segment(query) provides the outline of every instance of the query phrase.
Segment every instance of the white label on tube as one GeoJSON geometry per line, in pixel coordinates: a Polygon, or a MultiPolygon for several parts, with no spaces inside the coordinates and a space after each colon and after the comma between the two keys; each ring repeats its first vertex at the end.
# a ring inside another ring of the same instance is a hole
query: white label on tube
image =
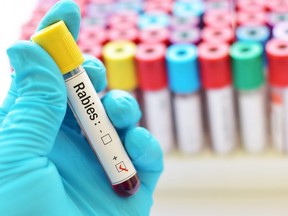
{"type": "Polygon", "coordinates": [[[161,146],[164,152],[168,152],[173,149],[174,142],[174,138],[172,120],[171,102],[169,90],[165,88],[157,91],[143,91],[144,105],[145,118],[147,127],[160,143],[161,146]]]}
{"type": "Polygon", "coordinates": [[[288,90],[286,87],[283,91],[284,108],[284,120],[283,125],[284,123],[283,127],[284,139],[284,148],[287,153],[288,151],[288,90]]]}
{"type": "Polygon", "coordinates": [[[265,101],[266,96],[264,88],[259,90],[251,92],[239,92],[238,97],[239,95],[239,111],[240,117],[241,133],[242,141],[247,151],[252,153],[255,152],[259,152],[265,149],[267,142],[267,135],[266,110],[266,99],[265,101]]]}
{"type": "Polygon", "coordinates": [[[175,116],[176,128],[177,143],[180,151],[184,153],[196,153],[200,151],[203,147],[204,138],[203,129],[200,94],[198,93],[187,95],[175,95],[173,100],[174,104],[174,112],[175,116]]]}
{"type": "Polygon", "coordinates": [[[108,177],[113,185],[122,183],[136,174],[135,168],[134,167],[126,152],[116,131],[109,119],[103,106],[87,74],[84,70],[65,80],[67,89],[69,103],[81,126],[86,137],[96,154],[108,177]]]}
{"type": "Polygon", "coordinates": [[[231,152],[234,148],[236,144],[236,131],[235,114],[233,98],[233,92],[231,86],[229,86],[219,89],[207,90],[207,100],[209,121],[211,138],[212,143],[214,150],[218,153],[223,154],[231,152]]]}
{"type": "Polygon", "coordinates": [[[272,141],[274,146],[276,150],[282,152],[285,150],[284,145],[284,111],[283,92],[279,89],[272,89],[271,96],[271,123],[272,141]]]}

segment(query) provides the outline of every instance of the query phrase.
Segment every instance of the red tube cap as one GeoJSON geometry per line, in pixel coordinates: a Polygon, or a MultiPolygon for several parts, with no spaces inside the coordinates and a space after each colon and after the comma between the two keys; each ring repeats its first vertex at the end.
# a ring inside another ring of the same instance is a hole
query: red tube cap
{"type": "Polygon", "coordinates": [[[248,12],[257,13],[263,11],[267,10],[266,9],[265,5],[265,1],[261,0],[241,0],[237,2],[237,6],[238,10],[248,12]]]}
{"type": "Polygon", "coordinates": [[[140,34],[139,39],[141,43],[163,43],[167,45],[168,45],[169,41],[169,32],[166,28],[158,26],[149,26],[151,27],[144,28],[144,29],[140,31],[140,34]]]}
{"type": "Polygon", "coordinates": [[[78,39],[79,43],[84,43],[87,41],[91,41],[91,44],[100,44],[102,45],[106,43],[107,41],[108,40],[106,31],[103,29],[99,30],[101,29],[99,27],[95,27],[95,29],[93,25],[89,26],[82,27],[79,34],[79,38],[78,39]]]}
{"type": "Polygon", "coordinates": [[[283,87],[287,87],[288,85],[288,69],[287,71],[288,65],[288,41],[285,41],[277,39],[271,39],[266,45],[266,50],[268,61],[268,79],[270,84],[274,86],[283,87]]]}
{"type": "Polygon", "coordinates": [[[80,49],[82,53],[91,55],[101,60],[101,61],[103,60],[102,55],[102,46],[100,45],[92,44],[88,42],[84,42],[82,43],[78,43],[80,49]]]}
{"type": "Polygon", "coordinates": [[[142,4],[144,4],[143,8],[145,13],[154,12],[160,12],[164,13],[169,14],[171,13],[173,4],[172,3],[171,1],[146,1],[142,4]]]}
{"type": "Polygon", "coordinates": [[[145,90],[158,90],[163,88],[167,86],[167,78],[166,67],[165,56],[166,48],[164,44],[143,44],[143,43],[138,45],[135,58],[138,77],[140,89],[145,90]]]}
{"type": "Polygon", "coordinates": [[[284,0],[270,0],[266,2],[267,7],[269,11],[274,12],[287,12],[288,10],[288,2],[284,0]]]}
{"type": "Polygon", "coordinates": [[[241,11],[237,13],[237,25],[264,25],[268,22],[267,21],[266,13],[260,11],[256,13],[250,12],[245,12],[241,11]]]}
{"type": "Polygon", "coordinates": [[[203,87],[206,89],[215,89],[224,87],[231,84],[231,72],[229,52],[229,46],[226,44],[217,44],[201,43],[198,47],[199,58],[200,68],[200,73],[203,87]]]}
{"type": "Polygon", "coordinates": [[[121,29],[126,29],[138,27],[137,26],[138,14],[137,16],[136,12],[129,11],[125,11],[125,13],[123,12],[118,13],[114,14],[110,17],[108,21],[108,25],[110,28],[121,29]]]}
{"type": "Polygon", "coordinates": [[[125,40],[137,43],[139,38],[139,33],[137,29],[136,28],[133,28],[129,29],[112,29],[108,30],[108,37],[109,41],[124,40],[125,40]]]}
{"type": "Polygon", "coordinates": [[[234,25],[234,16],[230,13],[226,11],[219,10],[215,11],[210,11],[204,14],[203,20],[205,26],[212,27],[216,28],[231,27],[234,25]]]}
{"type": "Polygon", "coordinates": [[[204,27],[201,33],[201,38],[203,42],[214,43],[223,43],[232,44],[235,38],[234,32],[233,32],[231,28],[220,28],[222,29],[208,27],[204,27]]]}

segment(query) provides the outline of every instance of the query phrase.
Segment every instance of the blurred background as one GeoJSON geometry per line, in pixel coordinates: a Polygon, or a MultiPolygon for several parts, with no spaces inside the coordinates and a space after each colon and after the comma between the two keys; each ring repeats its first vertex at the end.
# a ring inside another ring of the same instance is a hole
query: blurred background
{"type": "MultiPolygon", "coordinates": [[[[148,128],[159,140],[165,155],[165,170],[156,189],[151,215],[195,215],[199,216],[288,215],[288,160],[287,156],[288,142],[288,0],[142,0],[75,0],[81,8],[82,20],[78,43],[81,50],[102,60],[107,68],[108,89],[125,89],[136,97],[144,113],[140,124],[148,128]]],[[[0,13],[0,87],[0,102],[2,102],[9,87],[11,71],[6,53],[6,49],[17,40],[28,40],[46,11],[57,1],[53,0],[12,0],[1,2],[0,13]]]]}

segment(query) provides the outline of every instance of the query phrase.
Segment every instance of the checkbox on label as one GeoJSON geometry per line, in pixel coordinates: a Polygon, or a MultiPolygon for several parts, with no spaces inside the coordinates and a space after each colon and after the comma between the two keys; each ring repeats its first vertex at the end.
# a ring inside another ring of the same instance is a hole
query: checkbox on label
{"type": "Polygon", "coordinates": [[[128,168],[127,170],[125,163],[122,161],[114,166],[116,167],[116,168],[119,173],[123,171],[124,171],[128,172],[128,168]]]}
{"type": "Polygon", "coordinates": [[[112,139],[110,135],[111,134],[107,134],[103,136],[102,135],[101,139],[104,145],[106,145],[110,143],[111,141],[112,143],[112,139]]]}

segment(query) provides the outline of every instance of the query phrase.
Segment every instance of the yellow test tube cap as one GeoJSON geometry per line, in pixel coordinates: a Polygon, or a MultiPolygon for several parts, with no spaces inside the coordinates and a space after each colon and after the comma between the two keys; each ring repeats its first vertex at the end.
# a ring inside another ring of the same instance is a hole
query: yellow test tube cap
{"type": "Polygon", "coordinates": [[[45,28],[34,34],[31,38],[31,40],[41,46],[45,50],[46,50],[56,63],[63,74],[65,74],[79,66],[85,61],[82,54],[73,37],[63,21],[58,22],[53,24],[45,28]]]}
{"type": "Polygon", "coordinates": [[[132,42],[128,41],[111,41],[106,44],[103,48],[103,56],[105,64],[107,70],[108,86],[109,89],[120,89],[128,91],[134,91],[137,87],[137,79],[135,65],[134,61],[136,50],[136,44],[132,42]]]}

